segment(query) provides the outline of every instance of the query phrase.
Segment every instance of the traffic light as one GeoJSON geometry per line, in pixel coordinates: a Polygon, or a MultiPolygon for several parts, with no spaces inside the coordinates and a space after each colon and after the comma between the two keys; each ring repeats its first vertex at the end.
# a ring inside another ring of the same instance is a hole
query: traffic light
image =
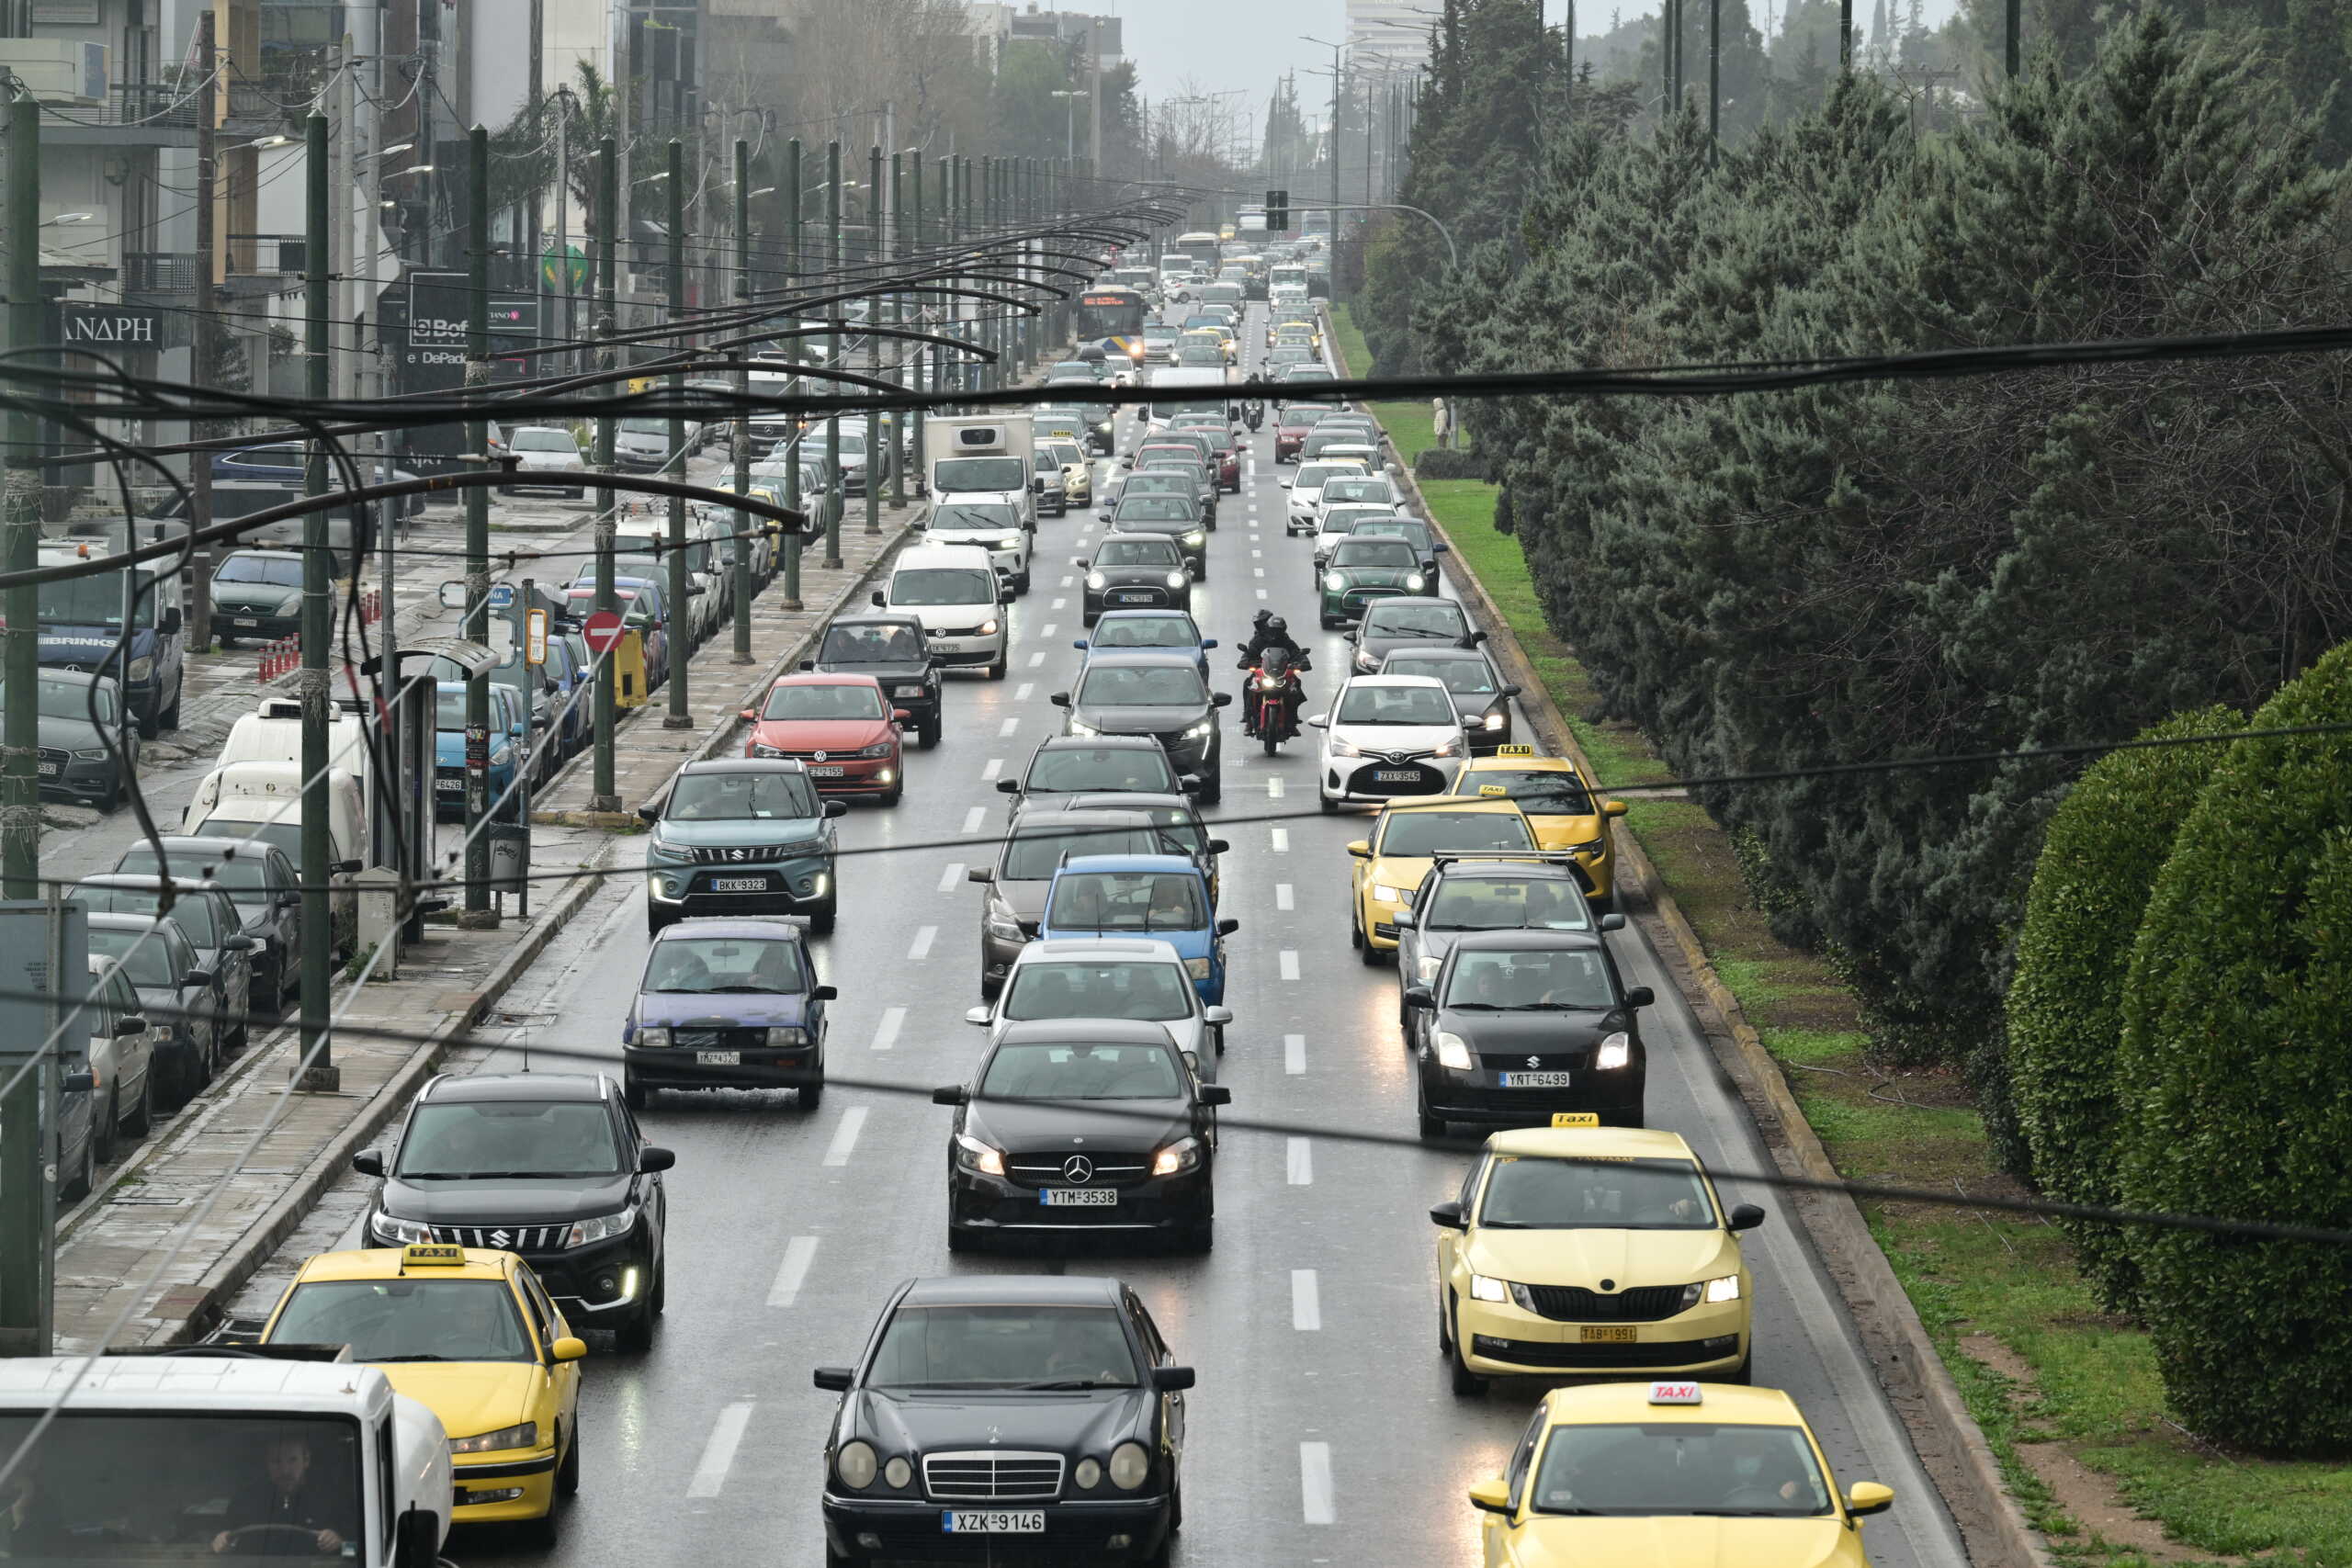
{"type": "Polygon", "coordinates": [[[1265,219],[1268,231],[1273,232],[1286,231],[1291,228],[1288,192],[1283,189],[1269,189],[1265,198],[1265,219]]]}

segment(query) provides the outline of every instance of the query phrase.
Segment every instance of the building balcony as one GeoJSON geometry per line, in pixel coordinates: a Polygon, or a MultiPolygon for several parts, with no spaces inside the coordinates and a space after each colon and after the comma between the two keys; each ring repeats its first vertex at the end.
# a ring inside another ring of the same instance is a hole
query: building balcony
{"type": "Polygon", "coordinates": [[[199,252],[167,253],[125,252],[122,256],[119,283],[125,294],[195,294],[204,280],[203,257],[199,252]]]}

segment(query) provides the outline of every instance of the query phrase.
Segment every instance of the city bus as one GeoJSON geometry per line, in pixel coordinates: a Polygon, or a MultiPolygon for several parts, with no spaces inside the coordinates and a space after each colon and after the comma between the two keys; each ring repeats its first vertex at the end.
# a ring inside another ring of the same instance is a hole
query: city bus
{"type": "Polygon", "coordinates": [[[1121,353],[1136,363],[1141,363],[1145,353],[1143,329],[1148,310],[1144,296],[1136,289],[1121,286],[1097,286],[1082,290],[1078,300],[1077,335],[1080,344],[1098,343],[1108,352],[1121,353]]]}
{"type": "Polygon", "coordinates": [[[1216,231],[1199,231],[1180,234],[1172,243],[1172,249],[1192,257],[1196,274],[1214,278],[1217,274],[1221,262],[1223,242],[1216,231]]]}

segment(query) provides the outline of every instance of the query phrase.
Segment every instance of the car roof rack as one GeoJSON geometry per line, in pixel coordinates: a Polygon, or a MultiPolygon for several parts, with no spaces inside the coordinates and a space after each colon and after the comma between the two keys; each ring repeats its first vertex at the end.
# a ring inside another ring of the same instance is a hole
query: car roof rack
{"type": "Polygon", "coordinates": [[[1573,851],[1529,851],[1441,852],[1429,856],[1434,869],[1464,862],[1530,862],[1574,866],[1576,863],[1573,851]]]}

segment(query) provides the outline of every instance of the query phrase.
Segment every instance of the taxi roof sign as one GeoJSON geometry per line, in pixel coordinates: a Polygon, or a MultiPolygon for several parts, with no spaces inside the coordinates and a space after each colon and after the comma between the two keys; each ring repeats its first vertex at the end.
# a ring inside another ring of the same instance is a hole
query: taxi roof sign
{"type": "Polygon", "coordinates": [[[1597,1128],[1600,1125],[1599,1115],[1593,1112],[1555,1112],[1551,1118],[1551,1126],[1555,1129],[1580,1128],[1597,1128]]]}
{"type": "Polygon", "coordinates": [[[402,1249],[402,1267],[463,1267],[467,1260],[462,1246],[443,1244],[411,1244],[402,1249]]]}
{"type": "Polygon", "coordinates": [[[1494,755],[1500,756],[1535,756],[1535,749],[1532,744],[1502,744],[1495,749],[1494,755]]]}
{"type": "Polygon", "coordinates": [[[1497,784],[1487,784],[1479,786],[1479,795],[1483,797],[1506,797],[1509,792],[1507,786],[1497,784]]]}
{"type": "Polygon", "coordinates": [[[1703,1401],[1702,1385],[1695,1382],[1654,1382],[1650,1385],[1647,1402],[1653,1404],[1700,1405],[1703,1401]]]}

